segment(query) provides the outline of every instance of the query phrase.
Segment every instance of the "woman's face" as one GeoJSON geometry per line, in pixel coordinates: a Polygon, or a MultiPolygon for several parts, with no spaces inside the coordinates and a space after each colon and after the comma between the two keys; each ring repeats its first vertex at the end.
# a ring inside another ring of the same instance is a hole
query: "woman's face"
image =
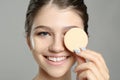
{"type": "Polygon", "coordinates": [[[65,75],[70,69],[74,63],[75,61],[75,56],[74,58],[73,53],[70,52],[66,49],[63,41],[65,33],[70,29],[76,27],[78,27],[83,28],[83,24],[82,20],[78,14],[73,10],[69,8],[65,9],[60,9],[54,5],[48,5],[46,6],[45,6],[39,11],[34,20],[33,24],[29,41],[30,41],[31,45],[31,50],[36,61],[39,65],[41,69],[42,70],[47,74],[54,77],[59,77],[65,75]]]}

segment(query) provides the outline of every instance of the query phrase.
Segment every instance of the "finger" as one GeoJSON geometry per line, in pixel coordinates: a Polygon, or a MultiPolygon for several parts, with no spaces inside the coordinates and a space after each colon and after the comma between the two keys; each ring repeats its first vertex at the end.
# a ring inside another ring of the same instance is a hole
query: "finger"
{"type": "Polygon", "coordinates": [[[87,70],[78,75],[78,80],[98,80],[95,76],[90,70],[87,70]]]}
{"type": "Polygon", "coordinates": [[[85,51],[84,51],[79,55],[89,60],[90,62],[91,60],[94,64],[95,62],[95,64],[100,72],[104,78],[108,78],[109,76],[109,74],[106,68],[106,65],[102,62],[100,58],[101,56],[95,54],[99,54],[92,51],[87,50],[85,51]]]}
{"type": "MultiPolygon", "coordinates": [[[[84,63],[85,61],[86,60],[82,57],[75,55],[77,61],[78,63],[78,65],[84,63]]],[[[79,50],[74,50],[74,53],[76,54],[80,54],[81,51],[79,50]]]]}
{"type": "MultiPolygon", "coordinates": [[[[109,73],[107,66],[101,54],[97,53],[97,55],[96,52],[92,51],[90,52],[95,56],[96,56],[96,60],[98,64],[97,63],[98,67],[103,75],[103,76],[107,77],[109,73]],[[98,59],[98,60],[97,61],[97,59],[98,59]]],[[[89,54],[90,50],[88,50],[88,52],[89,54]]]]}
{"type": "Polygon", "coordinates": [[[81,73],[87,70],[90,70],[94,75],[97,79],[103,80],[104,79],[102,75],[99,71],[95,64],[91,62],[87,62],[87,63],[82,64],[77,67],[76,68],[76,72],[77,72],[81,73]]]}
{"type": "Polygon", "coordinates": [[[78,63],[78,65],[82,63],[85,63],[86,61],[86,59],[82,58],[84,57],[78,56],[77,55],[78,54],[80,54],[82,50],[86,50],[86,48],[81,48],[83,49],[79,48],[81,49],[76,49],[75,48],[74,53],[77,54],[75,55],[78,63]]]}
{"type": "Polygon", "coordinates": [[[92,50],[88,50],[86,51],[87,53],[91,52],[91,54],[92,54],[98,58],[100,62],[101,61],[105,67],[107,72],[109,72],[109,71],[103,58],[101,54],[93,51],[92,50]],[[96,55],[96,53],[97,53],[97,54],[96,55]]]}
{"type": "Polygon", "coordinates": [[[81,57],[77,56],[76,55],[77,64],[74,70],[74,73],[76,68],[76,67],[82,64],[83,63],[85,63],[85,59],[81,57]]]}
{"type": "Polygon", "coordinates": [[[82,51],[81,54],[78,54],[79,56],[84,57],[84,58],[89,60],[96,64],[96,65],[100,71],[101,73],[101,75],[102,73],[104,77],[106,77],[110,74],[107,73],[109,73],[105,63],[103,58],[102,60],[101,58],[103,57],[99,55],[99,54],[89,50],[85,50],[87,51],[82,51]]]}
{"type": "Polygon", "coordinates": [[[77,56],[76,55],[76,59],[78,63],[78,65],[79,65],[86,62],[86,61],[83,57],[77,56]]]}

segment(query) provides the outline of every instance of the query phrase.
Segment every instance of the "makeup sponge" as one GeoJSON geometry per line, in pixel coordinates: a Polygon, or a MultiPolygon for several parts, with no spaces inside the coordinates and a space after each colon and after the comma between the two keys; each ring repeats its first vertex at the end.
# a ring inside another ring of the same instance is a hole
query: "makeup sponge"
{"type": "Polygon", "coordinates": [[[74,52],[74,51],[79,49],[80,50],[82,48],[86,48],[86,47],[88,43],[88,37],[84,30],[80,28],[71,28],[71,29],[67,31],[64,37],[64,43],[66,47],[69,51],[74,52]]]}

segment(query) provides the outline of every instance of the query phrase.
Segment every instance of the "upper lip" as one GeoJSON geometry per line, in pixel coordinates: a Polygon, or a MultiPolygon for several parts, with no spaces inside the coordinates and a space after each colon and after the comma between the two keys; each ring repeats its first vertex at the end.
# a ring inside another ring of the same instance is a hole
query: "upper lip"
{"type": "Polygon", "coordinates": [[[71,55],[59,54],[49,54],[47,55],[42,55],[47,57],[49,56],[52,57],[66,57],[71,55]]]}

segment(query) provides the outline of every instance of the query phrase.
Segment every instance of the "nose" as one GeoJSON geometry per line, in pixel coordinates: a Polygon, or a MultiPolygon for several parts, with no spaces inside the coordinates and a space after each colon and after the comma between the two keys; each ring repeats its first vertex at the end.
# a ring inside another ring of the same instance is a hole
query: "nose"
{"type": "Polygon", "coordinates": [[[65,50],[64,45],[63,38],[57,37],[55,37],[52,42],[52,43],[49,48],[49,51],[53,53],[59,53],[64,51],[65,50]]]}

